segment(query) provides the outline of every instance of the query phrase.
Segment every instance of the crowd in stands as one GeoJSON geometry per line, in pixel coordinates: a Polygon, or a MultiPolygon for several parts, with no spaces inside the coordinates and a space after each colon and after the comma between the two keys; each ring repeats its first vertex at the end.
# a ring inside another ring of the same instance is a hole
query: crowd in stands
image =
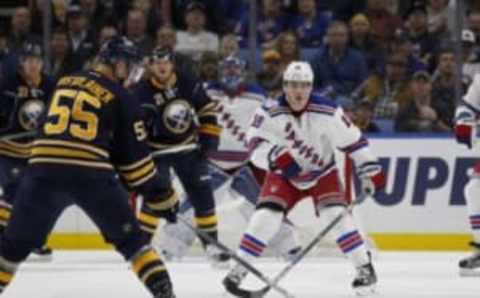
{"type": "MultiPolygon", "coordinates": [[[[365,132],[451,132],[454,108],[476,73],[480,71],[480,1],[466,1],[460,40],[456,36],[456,0],[426,0],[422,1],[378,0],[257,0],[257,16],[250,15],[248,0],[206,0],[202,1],[182,0],[52,0],[49,73],[56,78],[89,66],[102,42],[117,34],[127,35],[145,55],[157,45],[175,50],[177,66],[180,70],[195,73],[202,80],[217,80],[218,66],[222,59],[235,54],[246,60],[250,54],[249,24],[255,16],[258,61],[248,66],[257,73],[249,79],[258,82],[273,98],[282,91],[281,73],[292,60],[307,60],[312,64],[315,76],[314,90],[338,102],[365,132]],[[461,57],[456,60],[455,47],[461,45],[461,57]],[[455,92],[458,84],[461,88],[460,92],[455,92]]],[[[26,40],[43,42],[44,0],[15,1],[11,15],[3,20],[6,26],[0,26],[0,61],[3,74],[16,70],[15,53],[26,40]]]]}

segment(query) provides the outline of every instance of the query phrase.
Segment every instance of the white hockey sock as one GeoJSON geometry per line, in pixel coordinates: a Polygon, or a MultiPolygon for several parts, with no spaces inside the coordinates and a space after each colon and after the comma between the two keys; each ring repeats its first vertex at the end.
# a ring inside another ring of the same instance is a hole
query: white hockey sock
{"type": "Polygon", "coordinates": [[[269,247],[277,256],[282,258],[288,260],[292,257],[291,253],[296,249],[301,248],[301,244],[294,226],[289,222],[282,220],[279,230],[274,234],[274,236],[269,243],[269,247]]]}
{"type": "Polygon", "coordinates": [[[465,194],[468,211],[470,224],[474,240],[475,243],[480,244],[480,178],[472,178],[467,184],[465,188],[464,194],[465,194]]]}
{"type": "MultiPolygon", "coordinates": [[[[351,261],[355,267],[359,267],[370,262],[364,241],[357,228],[354,222],[351,214],[347,214],[342,219],[331,231],[332,234],[336,240],[338,246],[341,250],[351,261]]],[[[321,211],[320,216],[325,218],[325,222],[330,222],[339,214],[344,211],[346,207],[340,206],[325,207],[321,211]]]]}
{"type": "Polygon", "coordinates": [[[263,208],[256,211],[251,218],[248,226],[242,238],[238,252],[239,256],[250,259],[261,256],[261,255],[269,242],[278,230],[283,218],[283,213],[265,208],[263,208]]]}

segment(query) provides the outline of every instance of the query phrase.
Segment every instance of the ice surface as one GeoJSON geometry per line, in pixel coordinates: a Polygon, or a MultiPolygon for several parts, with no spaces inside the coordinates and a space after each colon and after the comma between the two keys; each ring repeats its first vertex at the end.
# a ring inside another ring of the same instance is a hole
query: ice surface
{"type": "MultiPolygon", "coordinates": [[[[147,298],[151,297],[117,254],[109,251],[84,251],[74,252],[56,251],[53,263],[24,263],[11,285],[1,298],[147,298]]],[[[372,297],[405,298],[445,297],[452,298],[480,298],[480,278],[459,278],[457,268],[457,261],[466,254],[458,253],[430,253],[381,253],[375,262],[379,279],[377,293],[372,297]]],[[[322,297],[335,298],[355,297],[350,287],[353,271],[348,261],[341,258],[308,258],[287,276],[282,285],[298,298],[318,298],[322,297]]],[[[200,258],[196,258],[168,264],[174,283],[178,298],[219,298],[226,297],[220,282],[226,272],[212,269],[200,258]]],[[[273,277],[284,265],[273,259],[265,259],[257,264],[261,270],[273,277]]],[[[245,285],[255,287],[259,284],[251,279],[245,285]]],[[[282,297],[273,292],[266,297],[282,297]]]]}

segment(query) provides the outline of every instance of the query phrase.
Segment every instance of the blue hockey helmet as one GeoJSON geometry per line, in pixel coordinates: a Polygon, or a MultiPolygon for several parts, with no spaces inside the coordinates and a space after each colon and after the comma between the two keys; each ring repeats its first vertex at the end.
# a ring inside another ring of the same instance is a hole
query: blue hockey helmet
{"type": "Polygon", "coordinates": [[[27,41],[22,46],[20,51],[19,52],[20,60],[23,60],[28,57],[37,57],[41,59],[43,59],[43,50],[42,46],[38,43],[27,41]]]}
{"type": "Polygon", "coordinates": [[[246,62],[238,57],[236,56],[229,56],[221,61],[219,65],[219,79],[221,84],[226,88],[230,90],[236,90],[241,84],[245,82],[246,76],[246,62]]]}
{"type": "Polygon", "coordinates": [[[110,39],[104,42],[100,49],[98,53],[98,58],[99,62],[112,65],[122,60],[128,63],[134,63],[139,61],[140,59],[139,51],[132,41],[125,37],[121,36],[115,36],[110,39]]]}

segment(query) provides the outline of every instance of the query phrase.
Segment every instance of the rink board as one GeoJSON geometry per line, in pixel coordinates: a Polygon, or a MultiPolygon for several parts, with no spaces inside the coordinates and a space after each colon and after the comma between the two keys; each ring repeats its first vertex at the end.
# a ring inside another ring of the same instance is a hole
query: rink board
{"type": "MultiPolygon", "coordinates": [[[[375,154],[379,157],[387,172],[387,185],[385,193],[367,201],[356,209],[356,213],[365,229],[372,237],[380,249],[395,250],[460,250],[467,249],[467,243],[470,239],[467,213],[463,189],[468,180],[467,171],[474,163],[479,153],[471,152],[456,144],[452,138],[444,137],[425,137],[419,138],[401,137],[370,138],[371,146],[375,154]]],[[[81,211],[73,207],[67,210],[58,222],[51,238],[52,246],[60,248],[107,248],[91,222],[81,211]]],[[[310,214],[304,214],[308,208],[293,211],[293,222],[306,227],[310,221],[301,222],[307,218],[311,218],[310,214]]]]}

